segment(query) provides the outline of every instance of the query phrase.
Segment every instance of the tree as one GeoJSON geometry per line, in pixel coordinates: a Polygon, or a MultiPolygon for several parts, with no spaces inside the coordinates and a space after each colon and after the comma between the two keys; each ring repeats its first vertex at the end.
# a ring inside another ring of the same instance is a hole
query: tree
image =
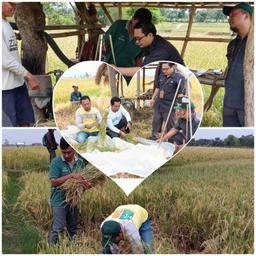
{"type": "Polygon", "coordinates": [[[46,21],[47,25],[69,25],[76,24],[76,16],[74,12],[68,3],[60,2],[44,2],[43,4],[43,8],[44,12],[46,15],[46,21]]]}
{"type": "Polygon", "coordinates": [[[239,139],[233,135],[229,135],[224,141],[224,146],[231,147],[238,147],[240,144],[239,139]]]}
{"type": "MultiPolygon", "coordinates": [[[[152,15],[152,23],[156,25],[156,24],[161,23],[164,19],[164,17],[163,17],[159,8],[147,8],[151,11],[152,15]]],[[[129,8],[127,8],[126,13],[130,18],[134,15],[135,11],[139,8],[131,7],[129,8]]]]}

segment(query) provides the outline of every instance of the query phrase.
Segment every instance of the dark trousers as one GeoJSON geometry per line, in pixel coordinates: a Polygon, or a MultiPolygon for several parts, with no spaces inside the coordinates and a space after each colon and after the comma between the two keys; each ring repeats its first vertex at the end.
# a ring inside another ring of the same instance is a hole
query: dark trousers
{"type": "Polygon", "coordinates": [[[51,233],[50,231],[49,244],[52,245],[58,243],[59,239],[59,234],[63,232],[66,225],[67,229],[67,235],[69,240],[72,240],[73,236],[76,234],[77,228],[78,211],[77,207],[74,207],[74,208],[69,205],[65,206],[67,207],[54,207],[52,208],[53,212],[53,223],[51,233]]]}
{"type": "Polygon", "coordinates": [[[6,90],[2,91],[2,109],[3,115],[2,126],[5,127],[15,127],[21,125],[27,125],[31,124],[35,122],[33,109],[31,104],[26,85],[25,86],[25,82],[23,85],[14,89],[10,90],[6,90]]]}
{"type": "MultiPolygon", "coordinates": [[[[115,126],[116,128],[121,129],[125,128],[125,133],[129,133],[130,132],[129,128],[126,128],[126,127],[128,123],[125,117],[123,116],[119,123],[116,125],[115,126]]],[[[113,131],[108,128],[106,130],[107,135],[111,137],[112,138],[116,137],[120,137],[121,136],[117,133],[113,131]]]]}
{"type": "Polygon", "coordinates": [[[244,127],[244,110],[237,109],[233,108],[223,107],[223,127],[244,127]]]}
{"type": "MultiPolygon", "coordinates": [[[[156,110],[154,110],[152,125],[152,137],[156,137],[158,134],[162,132],[163,124],[164,121],[166,121],[168,114],[168,112],[160,112],[156,110]]],[[[172,111],[171,115],[170,116],[167,124],[166,131],[167,132],[174,126],[175,122],[175,111],[172,111]]]]}
{"type": "Polygon", "coordinates": [[[48,151],[50,156],[50,164],[52,162],[53,158],[57,157],[56,156],[56,154],[55,149],[53,149],[47,148],[48,151]]]}

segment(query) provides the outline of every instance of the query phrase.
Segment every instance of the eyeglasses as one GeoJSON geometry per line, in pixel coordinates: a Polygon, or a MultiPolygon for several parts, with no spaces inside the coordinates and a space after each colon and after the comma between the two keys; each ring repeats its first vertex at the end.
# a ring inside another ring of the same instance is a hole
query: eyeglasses
{"type": "Polygon", "coordinates": [[[137,41],[140,41],[145,37],[147,36],[145,35],[141,37],[136,37],[138,38],[135,37],[136,42],[137,41]]]}

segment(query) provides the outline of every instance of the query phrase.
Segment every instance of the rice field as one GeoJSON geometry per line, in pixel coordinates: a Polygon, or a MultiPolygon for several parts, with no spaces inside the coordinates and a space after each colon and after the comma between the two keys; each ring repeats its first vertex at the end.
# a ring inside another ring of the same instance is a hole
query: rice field
{"type": "Polygon", "coordinates": [[[48,248],[47,239],[52,217],[49,203],[50,191],[50,184],[48,178],[48,168],[44,167],[48,160],[45,148],[3,148],[3,175],[7,175],[8,181],[2,190],[8,194],[7,209],[17,217],[13,221],[11,214],[6,214],[6,208],[3,208],[3,252],[13,253],[17,252],[24,253],[101,253],[99,227],[104,218],[112,212],[114,208],[121,204],[136,203],[148,209],[153,222],[154,244],[154,253],[240,253],[253,253],[253,149],[211,148],[198,148],[188,147],[182,151],[148,178],[127,197],[109,178],[100,189],[96,187],[85,191],[78,204],[80,210],[78,234],[74,241],[70,243],[66,239],[62,240],[59,246],[48,248]],[[11,221],[16,222],[22,221],[24,227],[29,226],[39,238],[30,245],[30,249],[19,248],[23,245],[19,242],[24,235],[18,236],[14,225],[7,225],[11,221]],[[44,164],[37,162],[40,168],[36,169],[34,162],[39,155],[44,164]],[[13,184],[19,184],[14,193],[10,193],[13,184]],[[16,231],[15,240],[9,235],[16,231]],[[18,154],[23,158],[16,158],[18,154]]]}
{"type": "MultiPolygon", "coordinates": [[[[187,66],[192,69],[198,69],[202,70],[213,69],[218,69],[225,70],[227,65],[226,54],[227,43],[203,42],[189,42],[185,53],[184,60],[187,66]]],[[[210,37],[222,37],[231,39],[228,23],[193,23],[191,36],[210,37]]],[[[204,113],[201,127],[222,127],[222,107],[224,90],[223,87],[215,97],[213,105],[209,111],[204,113]]],[[[163,36],[185,36],[186,33],[187,23],[173,23],[163,22],[157,26],[159,34],[163,36]]],[[[74,35],[73,37],[63,38],[57,38],[55,39],[60,48],[68,58],[75,58],[75,54],[77,39],[74,35]]],[[[56,69],[62,69],[64,72],[67,68],[56,56],[49,46],[48,53],[48,62],[47,66],[49,71],[56,69]]],[[[207,85],[202,85],[205,100],[207,99],[211,87],[207,85]]],[[[181,52],[183,41],[173,41],[172,44],[181,52]]],[[[65,95],[63,97],[67,99],[65,95]]]]}

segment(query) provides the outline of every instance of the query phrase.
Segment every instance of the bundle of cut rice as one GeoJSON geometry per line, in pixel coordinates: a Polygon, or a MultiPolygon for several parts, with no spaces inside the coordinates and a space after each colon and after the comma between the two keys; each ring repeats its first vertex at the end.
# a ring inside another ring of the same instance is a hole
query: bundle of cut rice
{"type": "Polygon", "coordinates": [[[63,183],[61,187],[65,192],[66,198],[66,202],[72,206],[72,207],[77,206],[85,190],[92,188],[93,188],[99,185],[102,186],[105,182],[107,179],[105,175],[99,171],[93,166],[91,165],[87,165],[84,169],[79,171],[78,173],[79,173],[83,176],[86,181],[90,182],[91,186],[92,187],[86,187],[85,184],[81,178],[81,180],[73,179],[74,178],[69,179],[64,183],[63,183]]]}

